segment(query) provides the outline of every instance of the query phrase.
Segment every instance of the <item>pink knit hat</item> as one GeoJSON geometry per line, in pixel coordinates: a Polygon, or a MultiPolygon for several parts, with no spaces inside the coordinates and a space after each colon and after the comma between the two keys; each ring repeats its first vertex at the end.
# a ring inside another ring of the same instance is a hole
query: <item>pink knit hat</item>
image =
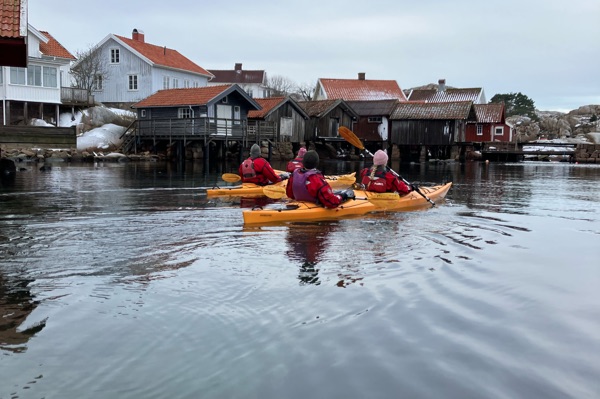
{"type": "Polygon", "coordinates": [[[373,157],[373,161],[374,165],[386,165],[388,161],[388,156],[386,152],[382,150],[378,150],[374,155],[373,157]]]}
{"type": "Polygon", "coordinates": [[[305,154],[307,151],[305,147],[301,147],[298,152],[297,158],[303,158],[305,154]]]}

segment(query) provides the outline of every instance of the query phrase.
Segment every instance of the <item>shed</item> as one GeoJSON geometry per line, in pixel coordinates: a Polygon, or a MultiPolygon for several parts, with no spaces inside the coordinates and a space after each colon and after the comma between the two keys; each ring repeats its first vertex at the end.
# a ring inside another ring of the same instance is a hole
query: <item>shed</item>
{"type": "Polygon", "coordinates": [[[273,133],[276,141],[298,143],[304,142],[305,128],[305,124],[309,116],[297,102],[290,97],[255,98],[255,100],[263,109],[249,111],[248,118],[248,127],[249,131],[255,130],[259,131],[267,129],[271,127],[275,129],[273,133]]]}

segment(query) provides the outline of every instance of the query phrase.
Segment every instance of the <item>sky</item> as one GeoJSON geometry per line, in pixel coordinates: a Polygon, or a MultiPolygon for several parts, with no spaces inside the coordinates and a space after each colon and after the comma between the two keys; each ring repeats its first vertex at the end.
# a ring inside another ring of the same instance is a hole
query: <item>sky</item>
{"type": "Polygon", "coordinates": [[[235,63],[242,63],[245,70],[265,70],[268,76],[282,76],[298,84],[313,85],[320,78],[355,79],[363,71],[368,79],[397,81],[402,90],[446,80],[446,86],[460,88],[483,88],[488,101],[496,94],[521,93],[529,97],[539,110],[567,112],[585,105],[600,103],[600,0],[419,0],[323,0],[285,1],[277,0],[229,1],[183,0],[172,2],[153,0],[58,0],[28,0],[28,22],[38,30],[47,31],[73,54],[90,48],[112,33],[130,38],[134,28],[144,32],[146,42],[176,50],[205,69],[233,69],[235,63]]]}

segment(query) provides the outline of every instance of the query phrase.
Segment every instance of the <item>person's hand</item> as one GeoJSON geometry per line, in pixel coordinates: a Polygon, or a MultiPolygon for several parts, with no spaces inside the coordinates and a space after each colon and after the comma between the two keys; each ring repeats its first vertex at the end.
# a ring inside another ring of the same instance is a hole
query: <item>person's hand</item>
{"type": "Polygon", "coordinates": [[[283,173],[279,174],[279,177],[283,180],[285,180],[289,178],[289,174],[287,173],[283,173]]]}
{"type": "Polygon", "coordinates": [[[410,187],[411,191],[418,191],[418,185],[413,183],[414,184],[410,184],[410,187]]]}
{"type": "Polygon", "coordinates": [[[347,196],[347,199],[355,199],[355,195],[354,190],[350,189],[346,190],[345,192],[347,196]]]}

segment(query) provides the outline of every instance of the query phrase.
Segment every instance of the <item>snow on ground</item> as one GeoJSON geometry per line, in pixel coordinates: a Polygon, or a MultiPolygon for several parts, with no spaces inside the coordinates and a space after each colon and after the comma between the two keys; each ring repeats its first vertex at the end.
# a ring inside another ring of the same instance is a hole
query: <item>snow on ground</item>
{"type": "Polygon", "coordinates": [[[101,127],[90,130],[77,138],[77,150],[82,151],[88,149],[106,149],[112,146],[115,147],[120,145],[122,141],[120,138],[127,128],[113,124],[106,124],[101,127]]]}

